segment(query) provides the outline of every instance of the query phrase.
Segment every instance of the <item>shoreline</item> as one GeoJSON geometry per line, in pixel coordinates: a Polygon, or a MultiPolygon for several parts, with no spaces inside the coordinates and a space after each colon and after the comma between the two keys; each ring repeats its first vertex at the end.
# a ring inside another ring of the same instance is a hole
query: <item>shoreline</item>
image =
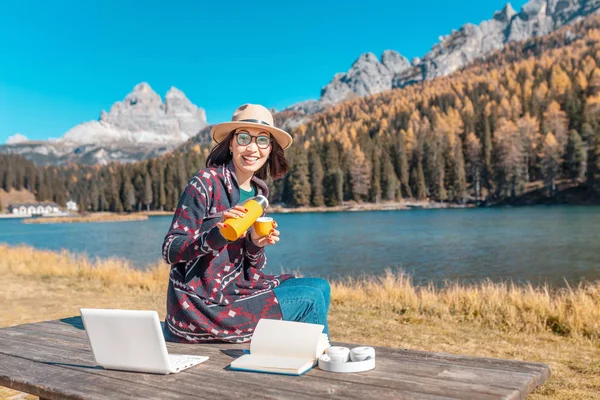
{"type": "MultiPolygon", "coordinates": [[[[279,214],[298,213],[319,213],[342,212],[383,211],[399,211],[433,209],[455,209],[478,208],[476,204],[466,204],[446,203],[426,201],[404,201],[400,202],[365,203],[347,202],[343,205],[328,207],[329,206],[313,207],[284,207],[280,205],[268,206],[267,213],[279,214]]],[[[22,223],[34,224],[72,223],[87,222],[115,222],[147,220],[148,218],[160,216],[173,216],[174,211],[157,211],[145,211],[126,213],[100,212],[90,212],[85,215],[73,215],[61,217],[47,217],[15,216],[8,214],[0,214],[0,219],[4,218],[9,219],[23,219],[22,223]]]]}
{"type": "MultiPolygon", "coordinates": [[[[479,202],[481,203],[469,202],[464,204],[427,201],[408,201],[397,202],[361,203],[350,201],[338,206],[324,206],[314,207],[310,206],[298,207],[285,207],[279,204],[270,205],[266,211],[273,214],[314,213],[352,212],[375,211],[399,211],[422,210],[458,209],[497,208],[514,208],[540,206],[596,206],[600,204],[594,201],[580,202],[557,202],[509,203],[502,202],[494,203],[479,202]]],[[[33,224],[69,223],[86,222],[112,222],[139,221],[158,216],[173,216],[174,211],[151,210],[153,211],[135,211],[128,213],[102,212],[89,212],[84,215],[54,216],[42,216],[38,217],[26,216],[17,216],[10,214],[0,214],[0,219],[23,219],[22,223],[33,224]]]]}
{"type": "Polygon", "coordinates": [[[31,218],[31,216],[25,216],[10,214],[0,214],[0,219],[24,219],[31,218]]]}
{"type": "Polygon", "coordinates": [[[267,210],[270,213],[305,213],[316,212],[320,213],[333,212],[349,212],[372,211],[391,211],[408,210],[431,209],[454,209],[477,208],[478,206],[472,203],[470,204],[446,203],[427,201],[411,201],[391,202],[369,203],[359,203],[351,201],[338,206],[327,206],[313,207],[309,206],[303,207],[285,207],[278,205],[269,206],[267,210]]]}
{"type": "Polygon", "coordinates": [[[29,224],[44,224],[67,223],[105,222],[116,222],[139,221],[147,220],[149,217],[145,214],[108,214],[100,213],[98,214],[92,214],[81,216],[50,217],[27,218],[22,221],[22,223],[29,224]]]}

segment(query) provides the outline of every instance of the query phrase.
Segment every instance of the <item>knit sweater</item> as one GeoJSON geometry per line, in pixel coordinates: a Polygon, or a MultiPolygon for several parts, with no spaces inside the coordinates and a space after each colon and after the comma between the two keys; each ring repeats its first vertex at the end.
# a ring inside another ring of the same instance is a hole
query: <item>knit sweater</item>
{"type": "MultiPolygon", "coordinates": [[[[281,310],[273,291],[282,281],[295,277],[289,274],[272,276],[261,273],[266,263],[265,250],[253,244],[249,234],[245,238],[230,242],[222,236],[216,224],[221,220],[224,211],[236,205],[240,198],[240,190],[231,161],[228,165],[200,170],[189,182],[180,199],[170,228],[164,240],[162,252],[164,260],[171,265],[171,269],[167,295],[166,336],[168,340],[183,342],[199,342],[216,339],[234,343],[249,342],[259,318],[282,319],[281,310]]],[[[260,194],[268,196],[268,187],[259,179],[253,176],[252,180],[260,194]]]]}

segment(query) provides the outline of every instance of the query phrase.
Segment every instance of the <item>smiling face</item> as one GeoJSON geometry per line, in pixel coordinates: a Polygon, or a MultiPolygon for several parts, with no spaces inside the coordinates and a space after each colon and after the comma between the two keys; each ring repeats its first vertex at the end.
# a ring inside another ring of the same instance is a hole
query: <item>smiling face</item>
{"type": "Polygon", "coordinates": [[[230,142],[230,149],[232,153],[233,162],[238,175],[243,175],[250,176],[257,172],[266,162],[271,152],[272,148],[270,141],[270,134],[264,130],[258,127],[244,127],[236,130],[230,142]]]}

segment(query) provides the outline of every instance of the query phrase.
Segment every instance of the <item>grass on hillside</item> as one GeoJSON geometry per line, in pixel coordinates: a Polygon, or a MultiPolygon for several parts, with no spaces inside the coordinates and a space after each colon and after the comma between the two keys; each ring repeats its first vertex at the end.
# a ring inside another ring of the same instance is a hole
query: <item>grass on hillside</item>
{"type": "Polygon", "coordinates": [[[36,203],[37,201],[34,194],[24,189],[18,190],[14,189],[10,189],[8,192],[1,188],[0,189],[0,212],[6,212],[10,204],[17,203],[36,203]]]}
{"type": "MultiPolygon", "coordinates": [[[[367,344],[464,354],[476,356],[518,359],[548,363],[553,369],[553,377],[534,393],[530,398],[579,399],[599,399],[600,384],[600,282],[559,290],[487,282],[466,286],[454,284],[438,289],[433,286],[415,287],[407,275],[389,272],[384,276],[332,282],[332,306],[330,316],[330,329],[333,340],[367,344]]],[[[113,259],[94,261],[82,256],[75,256],[67,252],[57,253],[24,247],[10,247],[0,244],[0,286],[5,289],[0,294],[0,301],[8,306],[0,309],[0,326],[5,326],[77,315],[80,307],[108,307],[142,309],[156,309],[163,318],[169,266],[160,262],[145,271],[135,270],[128,262],[113,259]]],[[[0,395],[7,397],[17,392],[4,390],[0,395]]]]}

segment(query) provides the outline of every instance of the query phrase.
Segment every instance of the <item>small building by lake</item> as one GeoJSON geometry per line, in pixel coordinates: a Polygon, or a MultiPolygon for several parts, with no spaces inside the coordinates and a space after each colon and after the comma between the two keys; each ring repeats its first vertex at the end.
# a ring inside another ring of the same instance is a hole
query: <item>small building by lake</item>
{"type": "Polygon", "coordinates": [[[77,212],[78,211],[78,207],[76,202],[72,200],[68,200],[66,203],[66,209],[69,211],[77,212]]]}
{"type": "Polygon", "coordinates": [[[38,203],[14,203],[8,206],[8,212],[14,215],[25,216],[42,216],[47,215],[58,214],[61,212],[60,208],[56,203],[52,202],[42,202],[38,203]]]}

